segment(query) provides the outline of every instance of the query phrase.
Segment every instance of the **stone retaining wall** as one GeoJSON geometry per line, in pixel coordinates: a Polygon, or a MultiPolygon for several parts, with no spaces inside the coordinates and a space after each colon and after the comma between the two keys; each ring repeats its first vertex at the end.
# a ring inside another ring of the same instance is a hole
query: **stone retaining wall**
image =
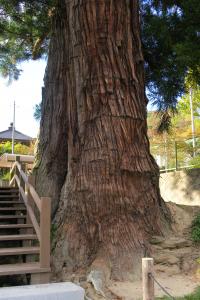
{"type": "Polygon", "coordinates": [[[166,173],[162,173],[160,176],[160,186],[161,194],[163,198],[166,202],[170,202],[168,201],[174,202],[178,204],[190,205],[195,206],[200,206],[200,169],[191,169],[189,170],[179,171],[166,173]]]}

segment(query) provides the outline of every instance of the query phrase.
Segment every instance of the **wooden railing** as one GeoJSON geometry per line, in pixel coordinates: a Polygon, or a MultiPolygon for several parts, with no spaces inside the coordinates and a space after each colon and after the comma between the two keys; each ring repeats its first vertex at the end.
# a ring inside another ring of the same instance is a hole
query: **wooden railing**
{"type": "Polygon", "coordinates": [[[27,209],[27,219],[26,221],[28,224],[32,223],[39,241],[40,245],[40,268],[50,268],[50,230],[51,222],[50,218],[51,214],[51,199],[47,197],[39,197],[39,196],[34,188],[34,176],[27,176],[25,172],[25,165],[19,163],[19,159],[20,158],[16,157],[16,162],[14,163],[10,172],[11,175],[10,186],[18,187],[19,191],[20,199],[24,202],[27,209]],[[37,208],[37,213],[35,212],[35,208],[37,208]]]}
{"type": "Polygon", "coordinates": [[[199,169],[199,164],[197,165],[191,165],[173,168],[165,169],[160,169],[160,173],[165,173],[177,171],[187,170],[194,169],[199,169]]]}
{"type": "Polygon", "coordinates": [[[4,154],[0,156],[0,168],[11,168],[14,162],[15,162],[18,156],[19,159],[21,164],[22,163],[26,163],[26,166],[28,170],[32,170],[34,161],[34,156],[30,155],[21,155],[5,153],[4,154]]]}

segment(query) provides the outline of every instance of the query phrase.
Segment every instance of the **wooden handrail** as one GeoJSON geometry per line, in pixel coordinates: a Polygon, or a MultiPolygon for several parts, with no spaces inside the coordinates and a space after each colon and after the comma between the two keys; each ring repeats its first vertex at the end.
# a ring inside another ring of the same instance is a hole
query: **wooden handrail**
{"type": "Polygon", "coordinates": [[[36,218],[34,212],[32,208],[28,203],[28,199],[23,189],[23,188],[20,187],[19,189],[20,193],[21,194],[27,209],[29,215],[35,230],[38,238],[39,240],[40,242],[41,240],[40,227],[36,218]]]}
{"type": "Polygon", "coordinates": [[[0,156],[0,161],[10,162],[14,162],[16,161],[16,157],[19,157],[20,158],[20,162],[22,163],[33,164],[34,162],[34,156],[32,155],[21,155],[6,153],[5,153],[0,156]]]}
{"type": "Polygon", "coordinates": [[[15,178],[15,174],[9,183],[10,186],[12,186],[16,179],[15,178]]]}
{"type": "Polygon", "coordinates": [[[15,161],[10,171],[10,174],[12,174],[15,169],[15,168],[17,165],[21,168],[20,164],[19,164],[17,160],[16,163],[15,161]]]}
{"type": "Polygon", "coordinates": [[[19,177],[15,174],[10,182],[11,183],[8,185],[12,186],[12,182],[13,184],[16,180],[18,187],[20,185],[20,181],[19,177]]]}
{"type": "Polygon", "coordinates": [[[29,216],[28,220],[32,222],[34,228],[37,236],[40,243],[40,267],[50,267],[50,228],[51,222],[50,218],[51,212],[51,199],[47,197],[40,198],[23,169],[22,164],[21,166],[18,160],[13,165],[10,172],[11,175],[10,186],[17,184],[21,198],[24,202],[27,209],[28,215],[29,216]],[[40,224],[39,224],[35,215],[33,207],[34,202],[39,211],[40,224]]]}
{"type": "Polygon", "coordinates": [[[10,172],[12,174],[16,167],[17,167],[20,173],[20,175],[26,185],[27,189],[28,190],[29,190],[37,207],[40,212],[41,212],[41,200],[39,196],[33,187],[28,181],[28,178],[24,171],[22,169],[21,165],[16,161],[13,166],[10,172]]]}
{"type": "Polygon", "coordinates": [[[41,200],[37,193],[31,184],[28,183],[27,186],[29,185],[28,190],[29,188],[30,193],[33,198],[36,205],[39,211],[41,212],[41,200]]]}

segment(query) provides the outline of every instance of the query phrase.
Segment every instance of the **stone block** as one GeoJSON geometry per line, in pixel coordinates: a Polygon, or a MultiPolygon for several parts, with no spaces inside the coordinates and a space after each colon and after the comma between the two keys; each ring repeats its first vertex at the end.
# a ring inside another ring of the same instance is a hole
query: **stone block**
{"type": "Polygon", "coordinates": [[[66,282],[62,283],[56,283],[46,284],[34,285],[24,286],[12,287],[0,288],[0,300],[56,300],[84,300],[84,290],[80,287],[72,283],[66,282]]]}

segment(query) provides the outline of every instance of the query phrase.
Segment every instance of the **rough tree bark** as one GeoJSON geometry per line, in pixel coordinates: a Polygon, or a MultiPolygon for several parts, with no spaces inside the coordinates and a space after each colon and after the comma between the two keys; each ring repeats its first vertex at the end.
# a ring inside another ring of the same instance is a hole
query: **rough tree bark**
{"type": "Polygon", "coordinates": [[[58,207],[58,203],[62,187],[65,181],[68,165],[68,124],[67,101],[66,97],[67,91],[67,80],[66,76],[67,62],[66,51],[67,47],[66,30],[66,19],[65,6],[62,0],[60,2],[57,13],[53,23],[52,34],[48,58],[48,62],[45,74],[43,93],[40,129],[39,141],[34,169],[36,177],[36,188],[40,195],[46,195],[52,197],[52,214],[54,215],[58,207]]]}
{"type": "Polygon", "coordinates": [[[61,271],[63,267],[70,272],[86,268],[100,258],[110,267],[112,278],[124,279],[131,278],[132,274],[137,273],[141,263],[139,259],[143,255],[144,247],[148,248],[148,239],[153,234],[160,234],[168,212],[160,196],[158,179],[159,175],[158,167],[150,154],[146,120],[146,102],[144,82],[143,56],[141,47],[138,0],[65,0],[60,1],[60,5],[55,19],[45,80],[45,92],[44,96],[37,169],[37,188],[39,192],[53,197],[55,218],[57,232],[53,257],[56,272],[61,271]]]}

